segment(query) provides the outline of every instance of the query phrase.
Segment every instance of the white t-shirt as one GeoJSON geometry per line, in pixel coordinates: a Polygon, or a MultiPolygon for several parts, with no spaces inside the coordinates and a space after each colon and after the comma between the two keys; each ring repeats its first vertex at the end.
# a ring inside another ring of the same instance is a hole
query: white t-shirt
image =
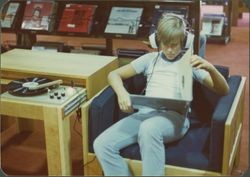
{"type": "MultiPolygon", "coordinates": [[[[144,93],[148,96],[160,97],[173,98],[179,98],[181,97],[180,92],[180,83],[182,83],[178,81],[179,77],[177,77],[178,70],[175,63],[164,59],[165,55],[161,51],[160,53],[156,52],[149,53],[144,55],[133,61],[131,63],[133,67],[138,74],[143,73],[147,78],[146,93],[144,93]],[[154,65],[155,62],[155,67],[154,65]]],[[[193,69],[193,78],[198,81],[202,83],[203,81],[209,74],[208,72],[202,69],[193,69]]]]}

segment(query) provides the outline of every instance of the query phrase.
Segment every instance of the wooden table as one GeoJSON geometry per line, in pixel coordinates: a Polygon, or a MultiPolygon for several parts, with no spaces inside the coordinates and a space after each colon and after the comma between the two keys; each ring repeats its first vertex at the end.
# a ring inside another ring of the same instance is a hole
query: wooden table
{"type": "MultiPolygon", "coordinates": [[[[0,104],[1,108],[1,115],[4,115],[17,117],[17,119],[22,119],[43,120],[44,122],[45,137],[46,147],[47,160],[48,164],[48,175],[58,175],[60,176],[65,175],[70,176],[72,167],[70,155],[70,120],[69,118],[77,108],[78,106],[72,107],[72,111],[66,112],[67,107],[73,102],[71,101],[77,100],[82,94],[82,96],[86,95],[83,88],[78,88],[83,90],[78,90],[75,94],[71,96],[67,96],[64,100],[58,100],[56,99],[50,100],[49,95],[45,93],[45,94],[37,96],[29,97],[18,97],[10,95],[8,92],[1,94],[1,100],[0,104]]],[[[86,101],[81,97],[81,100],[79,101],[79,105],[86,101]]],[[[34,158],[34,164],[36,161],[34,158]]]]}
{"type": "MultiPolygon", "coordinates": [[[[118,61],[116,57],[106,56],[100,56],[81,54],[57,53],[39,51],[35,51],[19,49],[14,49],[1,55],[1,83],[8,83],[9,81],[28,77],[46,77],[52,79],[63,79],[63,84],[70,85],[73,81],[75,86],[85,87],[87,91],[87,100],[93,96],[107,84],[107,76],[110,71],[118,67],[118,61]]],[[[66,117],[62,116],[61,106],[53,106],[49,105],[17,100],[10,100],[5,98],[1,98],[1,115],[15,116],[18,118],[20,131],[32,129],[33,125],[30,123],[30,119],[43,120],[45,129],[46,150],[48,165],[48,175],[71,175],[71,161],[69,155],[70,134],[69,125],[69,116],[66,117]]]]}
{"type": "Polygon", "coordinates": [[[87,91],[87,95],[88,99],[95,95],[99,91],[107,85],[107,76],[110,71],[118,67],[118,61],[116,57],[106,56],[93,55],[81,54],[77,54],[56,52],[36,51],[21,49],[14,49],[1,55],[1,77],[2,83],[7,80],[14,80],[29,77],[34,77],[38,76],[45,77],[52,79],[62,79],[64,83],[62,84],[70,85],[72,80],[76,86],[86,87],[87,91]]]}

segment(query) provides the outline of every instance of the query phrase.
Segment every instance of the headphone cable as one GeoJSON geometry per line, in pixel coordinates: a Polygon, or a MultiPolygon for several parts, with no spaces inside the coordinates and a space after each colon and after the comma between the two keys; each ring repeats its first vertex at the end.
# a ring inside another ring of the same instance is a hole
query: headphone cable
{"type": "Polygon", "coordinates": [[[150,76],[147,82],[146,83],[145,87],[144,88],[140,93],[142,96],[143,92],[144,94],[146,89],[148,85],[148,84],[150,81],[152,77],[156,63],[160,55],[160,51],[159,48],[157,48],[158,52],[158,53],[154,60],[155,60],[153,64],[153,67],[151,73],[150,73],[146,75],[150,75],[150,76]]]}

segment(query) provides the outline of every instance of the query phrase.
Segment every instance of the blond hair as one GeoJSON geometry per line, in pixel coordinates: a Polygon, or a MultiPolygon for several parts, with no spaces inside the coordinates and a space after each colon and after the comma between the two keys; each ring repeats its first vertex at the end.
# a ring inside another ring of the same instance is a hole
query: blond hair
{"type": "Polygon", "coordinates": [[[163,15],[161,19],[159,21],[157,29],[157,37],[158,43],[168,44],[172,42],[176,42],[176,41],[180,40],[180,44],[182,45],[186,34],[186,25],[183,19],[180,17],[174,14],[165,14],[167,15],[163,15]]]}

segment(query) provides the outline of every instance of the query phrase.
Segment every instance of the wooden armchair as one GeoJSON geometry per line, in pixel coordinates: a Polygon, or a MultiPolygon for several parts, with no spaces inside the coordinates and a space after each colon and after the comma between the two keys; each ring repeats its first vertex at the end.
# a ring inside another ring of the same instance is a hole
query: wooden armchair
{"type": "MultiPolygon", "coordinates": [[[[242,127],[245,78],[241,76],[230,76],[228,67],[216,66],[226,79],[230,87],[230,92],[227,96],[220,97],[210,91],[195,81],[194,86],[194,98],[192,104],[192,111],[190,114],[191,125],[187,134],[181,140],[166,144],[166,159],[165,174],[170,176],[177,175],[202,175],[206,176],[229,175],[235,163],[237,165],[239,158],[239,148],[241,137],[242,127]]],[[[102,170],[94,153],[93,148],[93,141],[99,134],[115,122],[127,115],[120,111],[117,103],[117,99],[115,94],[111,87],[107,87],[82,106],[82,119],[84,168],[84,175],[102,175],[102,170]]],[[[134,175],[141,175],[141,160],[138,144],[133,144],[121,150],[120,153],[127,161],[131,170],[134,175]]],[[[143,76],[139,75],[133,78],[128,80],[124,83],[130,93],[140,93],[140,90],[144,87],[145,79],[143,76]]]]}

